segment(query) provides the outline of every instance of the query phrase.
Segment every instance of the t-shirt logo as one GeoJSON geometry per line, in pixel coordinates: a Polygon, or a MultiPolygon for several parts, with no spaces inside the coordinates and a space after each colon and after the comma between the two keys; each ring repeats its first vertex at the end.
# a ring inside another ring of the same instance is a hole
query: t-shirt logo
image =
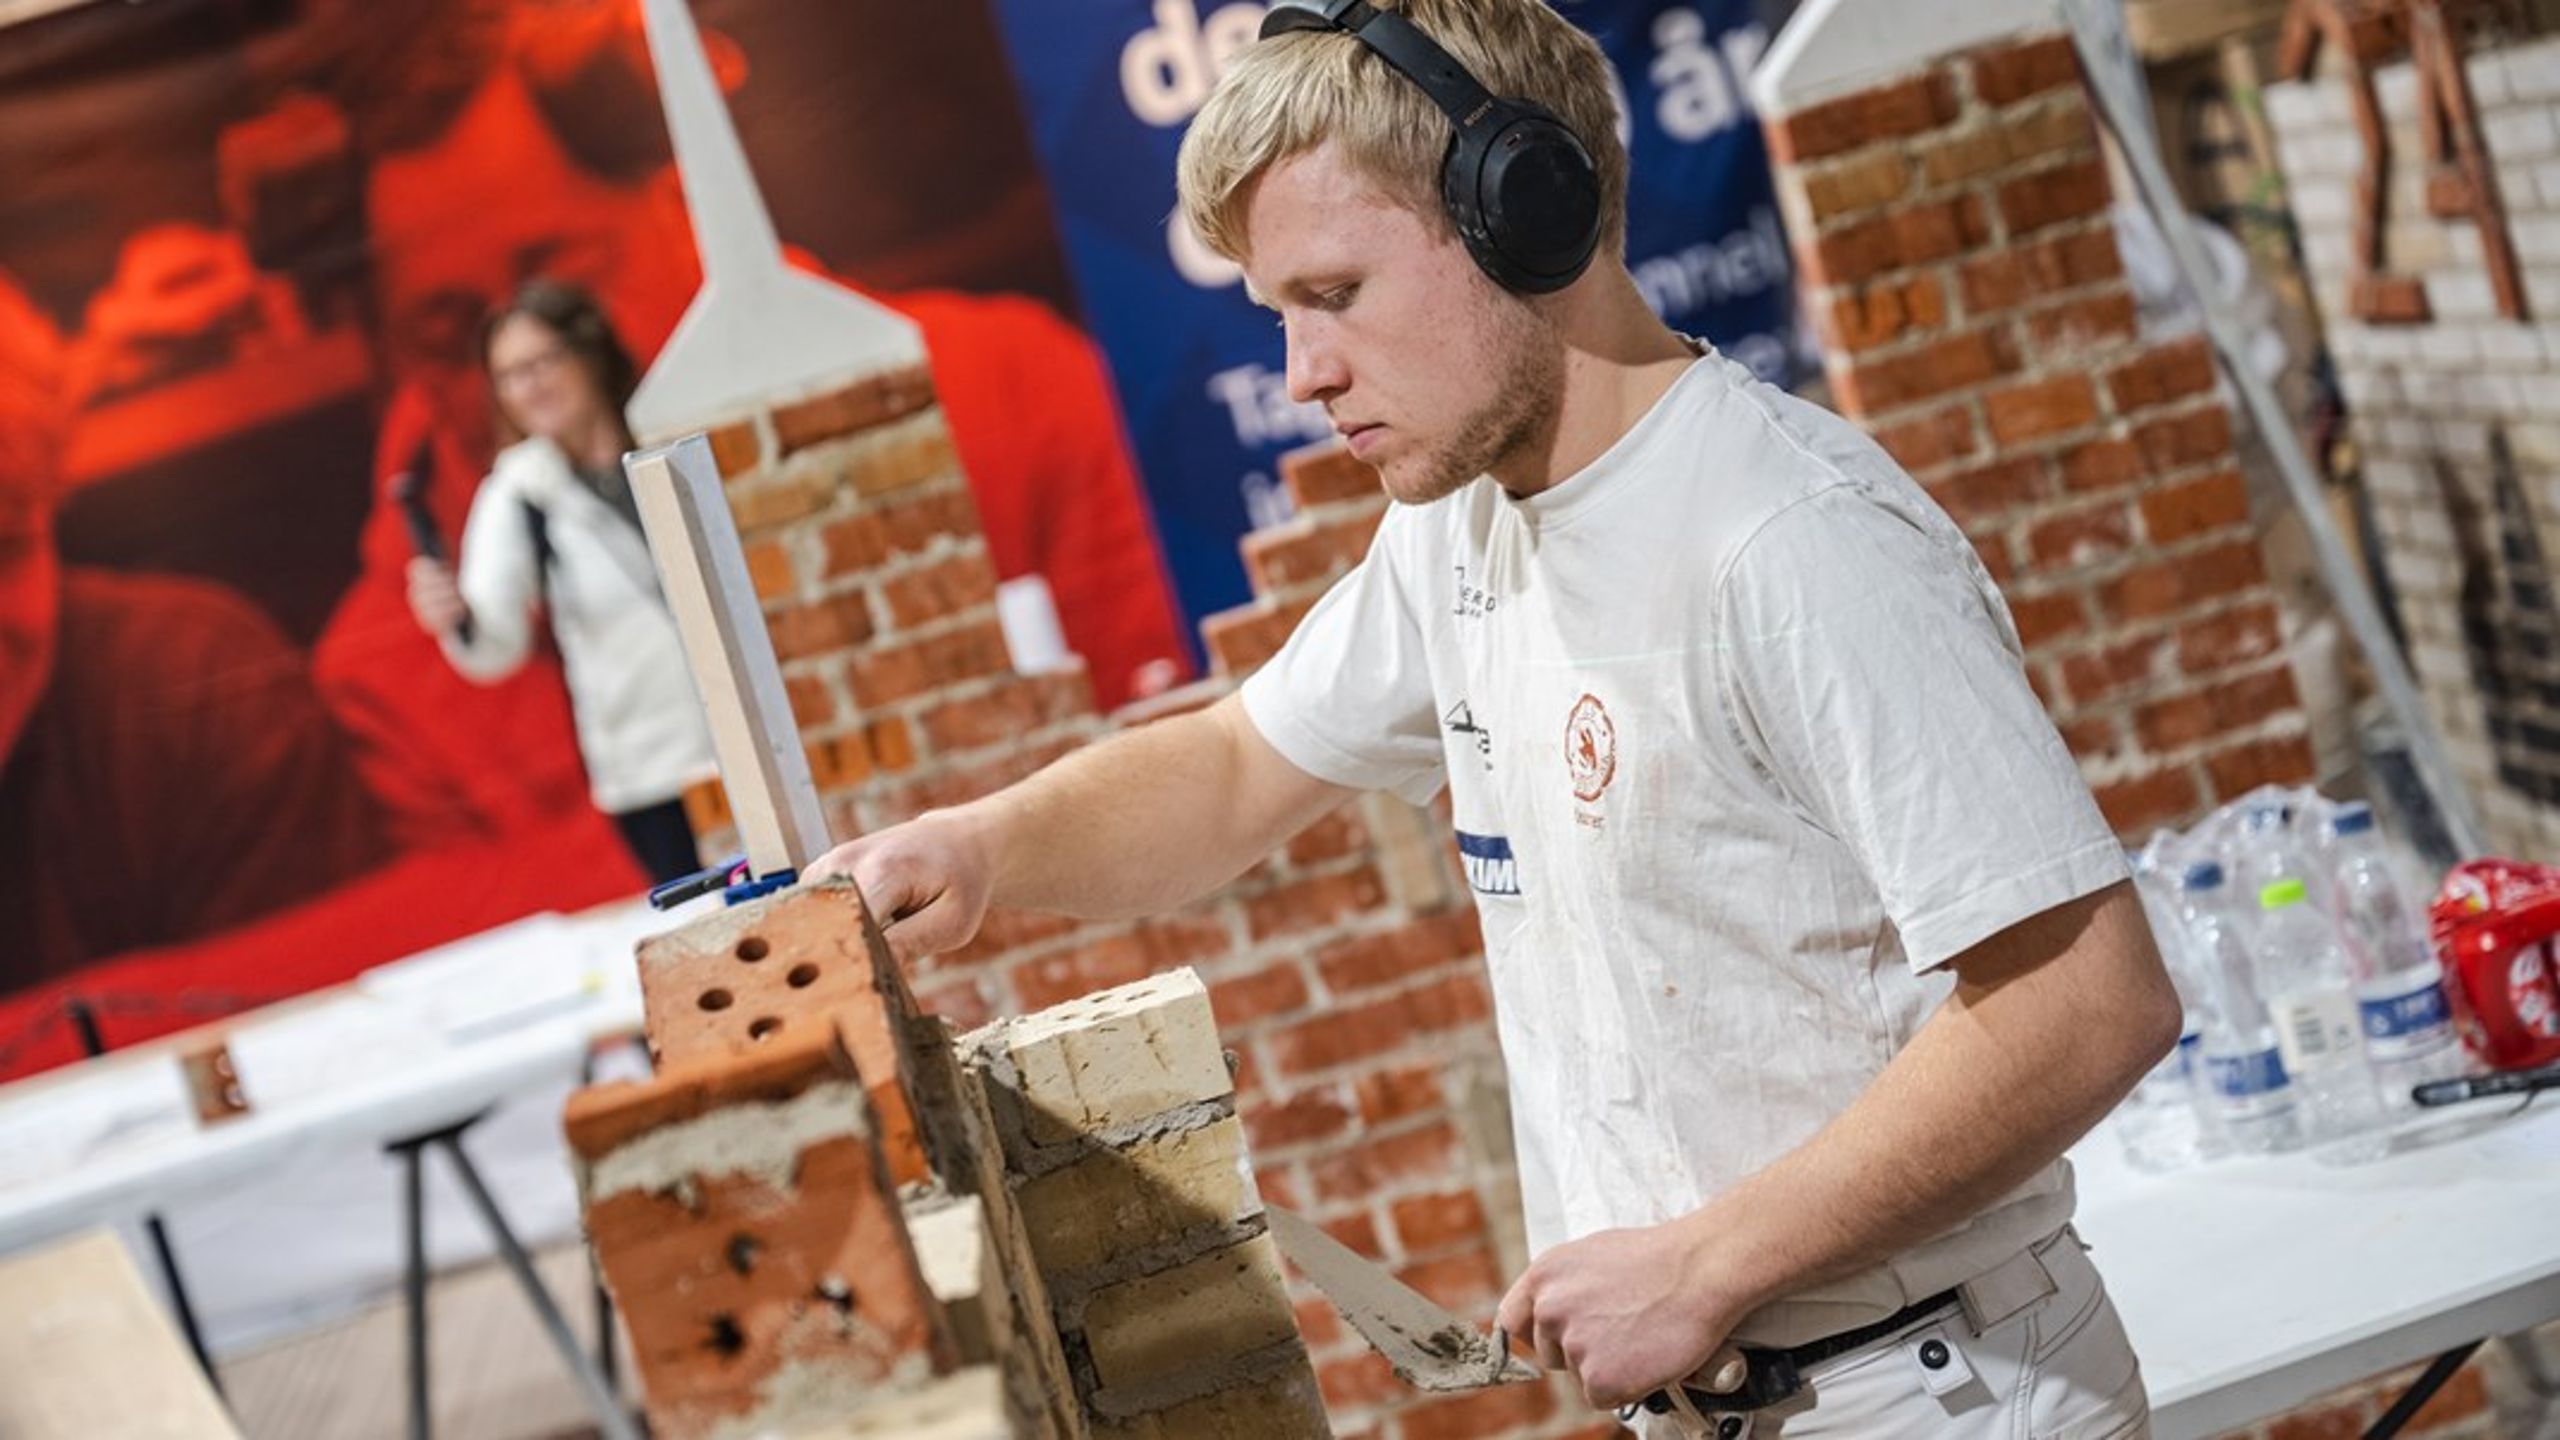
{"type": "Polygon", "coordinates": [[[1596,802],[1613,779],[1616,765],[1616,739],[1614,725],[1601,701],[1586,692],[1576,703],[1569,716],[1565,734],[1566,761],[1576,797],[1586,803],[1596,802]]]}
{"type": "Polygon", "coordinates": [[[1517,896],[1521,894],[1517,863],[1508,838],[1500,836],[1483,836],[1459,830],[1456,837],[1470,887],[1480,895],[1517,896]]]}

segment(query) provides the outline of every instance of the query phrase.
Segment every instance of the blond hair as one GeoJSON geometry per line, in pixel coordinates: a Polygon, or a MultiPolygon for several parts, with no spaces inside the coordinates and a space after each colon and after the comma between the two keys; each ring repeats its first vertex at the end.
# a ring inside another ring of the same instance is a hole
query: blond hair
{"type": "MultiPolygon", "coordinates": [[[[1446,227],[1439,176],[1454,126],[1420,89],[1354,37],[1342,32],[1298,31],[1255,42],[1236,58],[1191,126],[1180,149],[1177,172],[1180,217],[1209,249],[1233,261],[1244,258],[1244,209],[1254,185],[1270,167],[1330,140],[1339,144],[1349,165],[1388,196],[1446,227]]],[[[1601,253],[1617,257],[1623,250],[1628,161],[1617,131],[1617,113],[1607,60],[1597,43],[1539,0],[1370,0],[1379,9],[1398,11],[1468,69],[1492,95],[1530,101],[1556,114],[1591,153],[1600,180],[1601,253]]]]}

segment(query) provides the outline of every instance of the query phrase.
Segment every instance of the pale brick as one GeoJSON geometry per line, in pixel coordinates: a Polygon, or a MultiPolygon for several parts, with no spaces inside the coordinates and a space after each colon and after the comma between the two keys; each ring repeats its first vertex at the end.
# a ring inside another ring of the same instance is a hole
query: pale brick
{"type": "Polygon", "coordinates": [[[2479,351],[2483,361],[2495,365],[2533,367],[2545,364],[2546,356],[2542,344],[2531,329],[2517,325],[2496,325],[2481,330],[2479,337],[2479,351]]]}
{"type": "Polygon", "coordinates": [[[1069,1166],[1023,1182],[1015,1194],[1036,1256],[1045,1274],[1058,1276],[1103,1265],[1114,1258],[1177,1239],[1190,1231],[1245,1222],[1262,1211],[1240,1122],[1230,1116],[1203,1127],[1155,1137],[1119,1150],[1100,1150],[1069,1166]]]}
{"type": "Polygon", "coordinates": [[[2547,40],[2530,46],[2519,46],[2501,52],[2500,57],[2507,72],[2510,94],[2516,102],[2545,102],[2560,101],[2560,42],[2547,40]]]}
{"type": "Polygon", "coordinates": [[[2481,123],[2482,138],[2489,153],[2503,163],[2560,154],[2560,121],[2549,109],[2536,106],[2484,114],[2481,123]]]}
{"type": "Polygon", "coordinates": [[[2520,263],[2529,268],[2543,266],[2560,265],[2560,216],[2529,216],[2510,218],[2509,231],[2520,263]]]}
{"type": "Polygon", "coordinates": [[[1325,1419],[1323,1397],[1311,1367],[1302,1362],[1288,1366],[1280,1374],[1248,1385],[1220,1391],[1120,1423],[1102,1425],[1095,1431],[1099,1440],[1332,1440],[1333,1431],[1325,1419]]]}
{"type": "Polygon", "coordinates": [[[1139,1392],[1176,1383],[1219,1358],[1236,1356],[1295,1339],[1298,1333],[1274,1243],[1266,1234],[1169,1270],[1097,1291],[1084,1308],[1082,1329],[1102,1389],[1139,1392]]]}
{"type": "Polygon", "coordinates": [[[2354,200],[2347,184],[2342,181],[2318,180],[2297,185],[2290,190],[2289,199],[2297,222],[2308,232],[2332,226],[2342,227],[2350,223],[2354,200]]]}
{"type": "Polygon", "coordinates": [[[1228,1095],[1232,1088],[1204,985],[1187,967],[1098,993],[996,1027],[964,1042],[974,1049],[990,1044],[1008,1054],[1031,1140],[1051,1144],[1134,1123],[1164,1112],[1228,1095]]]}
{"type": "MultiPolygon", "coordinates": [[[[2485,273],[2476,271],[2456,271],[2431,276],[2428,281],[2428,296],[2435,319],[2440,326],[2447,323],[2486,319],[2497,315],[2497,304],[2489,278],[2485,273]]],[[[2481,354],[2476,331],[2467,336],[2466,354],[2476,360],[2481,354]]]]}
{"type": "Polygon", "coordinates": [[[2402,62],[2383,67],[2376,72],[2374,78],[2376,95],[2387,116],[2395,123],[2406,120],[2416,112],[2417,76],[2409,64],[2402,62]]]}
{"type": "Polygon", "coordinates": [[[2503,52],[2492,49],[2476,52],[2466,57],[2467,81],[2474,107],[2482,111],[2504,104],[2511,98],[2510,70],[2503,52]]]}
{"type": "Polygon", "coordinates": [[[2313,83],[2286,83],[2267,86],[2262,93],[2266,114],[2271,124],[2282,134],[2313,129],[2335,118],[2343,110],[2344,96],[2326,94],[2328,87],[2313,83]]]}

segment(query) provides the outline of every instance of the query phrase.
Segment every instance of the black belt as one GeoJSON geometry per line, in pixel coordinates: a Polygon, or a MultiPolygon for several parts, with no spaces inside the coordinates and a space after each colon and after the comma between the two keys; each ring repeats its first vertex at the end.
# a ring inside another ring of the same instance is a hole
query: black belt
{"type": "MultiPolygon", "coordinates": [[[[1957,1289],[1948,1289],[1915,1303],[1878,1321],[1793,1347],[1778,1348],[1747,1345],[1737,1346],[1747,1365],[1746,1381],[1735,1391],[1719,1394],[1682,1386],[1687,1398],[1700,1411],[1730,1412],[1756,1410],[1772,1405],[1801,1392],[1804,1372],[1825,1361],[1869,1345],[1956,1304],[1960,1301],[1957,1289]]],[[[1674,1405],[1667,1391],[1657,1390],[1640,1402],[1621,1408],[1620,1420],[1631,1420],[1638,1411],[1657,1415],[1669,1413],[1674,1405]]]]}

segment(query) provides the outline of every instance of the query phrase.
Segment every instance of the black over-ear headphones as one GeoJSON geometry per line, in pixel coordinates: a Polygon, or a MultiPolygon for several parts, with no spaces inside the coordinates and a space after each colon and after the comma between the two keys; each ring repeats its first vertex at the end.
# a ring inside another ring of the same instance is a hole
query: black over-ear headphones
{"type": "Polygon", "coordinates": [[[1478,265],[1498,283],[1517,293],[1551,293],[1569,285],[1587,269],[1599,239],[1601,198],[1596,167],[1584,145],[1555,114],[1526,100],[1496,98],[1451,55],[1398,13],[1378,10],[1363,0],[1283,0],[1268,11],[1259,30],[1262,38],[1300,30],[1337,30],[1351,35],[1418,86],[1452,122],[1455,132],[1442,164],[1441,187],[1445,210],[1478,265]]]}

